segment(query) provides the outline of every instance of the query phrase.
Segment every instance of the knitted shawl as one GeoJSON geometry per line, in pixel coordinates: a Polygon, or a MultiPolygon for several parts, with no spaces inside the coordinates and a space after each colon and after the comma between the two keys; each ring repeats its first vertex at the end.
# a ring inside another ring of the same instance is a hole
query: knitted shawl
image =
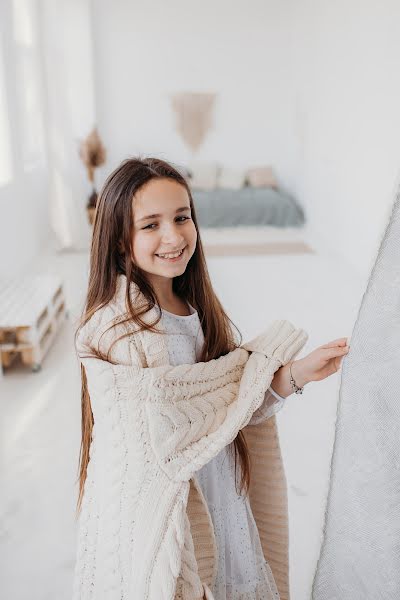
{"type": "MultiPolygon", "coordinates": [[[[265,556],[271,567],[282,599],[289,598],[288,573],[288,529],[286,484],[274,416],[257,425],[248,425],[253,414],[260,406],[276,370],[296,356],[307,341],[307,334],[285,320],[274,321],[266,332],[220,358],[188,365],[170,366],[164,333],[134,330],[134,326],[120,323],[126,312],[125,297],[127,282],[125,276],[119,275],[114,299],[95,313],[81,330],[77,339],[77,351],[86,373],[94,422],[82,507],[78,523],[77,553],[74,577],[73,600],[185,600],[212,599],[211,588],[217,563],[215,538],[207,505],[192,475],[235,439],[239,431],[244,430],[253,465],[250,501],[259,532],[265,556]],[[128,335],[116,343],[110,354],[110,362],[89,356],[91,346],[106,352],[112,341],[131,328],[128,335]]],[[[129,292],[132,301],[142,305],[143,298],[136,285],[131,282],[129,292]]],[[[146,322],[153,322],[157,312],[155,307],[146,313],[146,322]]]]}

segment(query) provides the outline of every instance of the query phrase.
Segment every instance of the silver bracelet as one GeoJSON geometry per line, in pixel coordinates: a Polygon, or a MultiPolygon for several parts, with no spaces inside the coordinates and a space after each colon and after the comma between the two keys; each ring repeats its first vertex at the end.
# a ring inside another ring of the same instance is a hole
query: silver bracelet
{"type": "Polygon", "coordinates": [[[302,387],[297,386],[297,385],[293,377],[291,369],[293,363],[292,361],[289,365],[290,377],[290,382],[292,386],[293,392],[297,394],[302,394],[304,389],[304,386],[302,387]]]}

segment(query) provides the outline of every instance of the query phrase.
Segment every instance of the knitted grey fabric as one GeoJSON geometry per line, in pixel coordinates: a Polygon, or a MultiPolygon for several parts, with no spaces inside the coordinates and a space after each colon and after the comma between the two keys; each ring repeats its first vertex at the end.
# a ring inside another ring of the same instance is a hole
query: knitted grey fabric
{"type": "Polygon", "coordinates": [[[331,466],[330,487],[325,517],[324,538],[313,584],[312,600],[398,600],[400,596],[400,324],[400,200],[397,196],[361,305],[352,335],[350,352],[343,362],[335,441],[331,466]]]}

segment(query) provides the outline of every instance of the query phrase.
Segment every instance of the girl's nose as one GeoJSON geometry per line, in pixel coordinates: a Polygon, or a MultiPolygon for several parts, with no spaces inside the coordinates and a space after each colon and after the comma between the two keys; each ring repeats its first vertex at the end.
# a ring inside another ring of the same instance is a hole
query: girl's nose
{"type": "Polygon", "coordinates": [[[183,241],[183,237],[179,231],[174,227],[167,227],[163,229],[162,236],[162,242],[167,244],[174,245],[179,245],[183,241]]]}

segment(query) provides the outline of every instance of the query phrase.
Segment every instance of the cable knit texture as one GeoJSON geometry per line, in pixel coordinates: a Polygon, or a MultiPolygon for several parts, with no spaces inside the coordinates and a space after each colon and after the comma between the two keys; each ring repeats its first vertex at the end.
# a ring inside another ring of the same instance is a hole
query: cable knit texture
{"type": "MultiPolygon", "coordinates": [[[[261,405],[276,370],[297,355],[307,341],[307,334],[285,320],[274,321],[265,333],[224,356],[207,362],[175,366],[169,365],[165,337],[161,332],[136,331],[133,325],[119,323],[126,312],[125,298],[127,282],[125,276],[119,275],[114,300],[97,312],[81,330],[77,340],[77,352],[85,368],[95,423],[81,513],[79,519],[78,544],[74,580],[73,600],[200,600],[204,597],[212,600],[211,589],[216,567],[216,546],[212,523],[204,497],[193,479],[193,474],[214,457],[243,430],[249,446],[252,463],[252,478],[250,500],[265,556],[272,569],[282,600],[289,599],[288,572],[288,530],[286,486],[275,417],[254,425],[249,424],[252,415],[261,405]],[[127,336],[115,344],[110,354],[113,363],[89,356],[91,346],[106,352],[114,338],[129,332],[127,336]],[[115,322],[118,326],[107,330],[115,322]]],[[[131,284],[129,290],[132,300],[141,304],[143,298],[135,285],[131,284]]],[[[151,323],[157,313],[155,308],[146,313],[146,320],[151,323]]]]}

